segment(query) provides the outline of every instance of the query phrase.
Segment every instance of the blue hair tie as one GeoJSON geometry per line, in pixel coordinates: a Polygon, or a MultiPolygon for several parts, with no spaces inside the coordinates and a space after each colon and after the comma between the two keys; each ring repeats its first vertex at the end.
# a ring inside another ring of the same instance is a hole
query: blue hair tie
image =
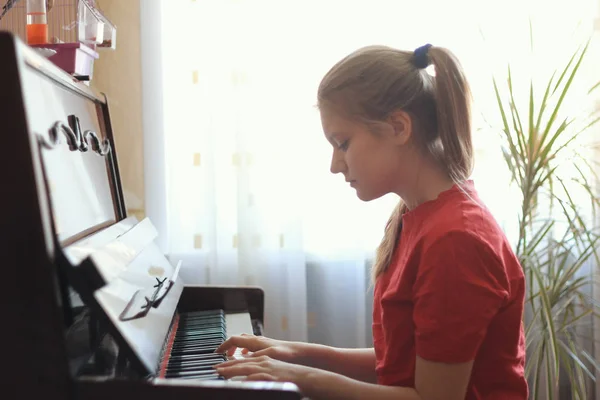
{"type": "Polygon", "coordinates": [[[426,44],[414,50],[412,62],[418,69],[422,69],[426,68],[430,65],[430,61],[428,56],[428,52],[432,45],[430,44],[426,44]]]}

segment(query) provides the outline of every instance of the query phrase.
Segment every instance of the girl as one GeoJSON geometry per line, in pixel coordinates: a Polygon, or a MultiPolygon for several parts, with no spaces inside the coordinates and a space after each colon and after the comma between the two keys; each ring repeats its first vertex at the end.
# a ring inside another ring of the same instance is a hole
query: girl
{"type": "Polygon", "coordinates": [[[361,200],[370,201],[391,192],[400,196],[401,201],[389,220],[371,273],[375,283],[373,317],[374,349],[342,349],[312,344],[279,341],[250,335],[229,338],[217,351],[231,354],[239,347],[250,353],[246,359],[226,362],[216,367],[223,377],[245,376],[250,380],[272,380],[293,382],[311,399],[457,399],[527,399],[528,389],[524,375],[525,347],[522,321],[525,290],[524,274],[504,234],[478,196],[471,181],[467,180],[471,173],[473,154],[470,121],[470,91],[460,64],[450,50],[426,45],[411,53],[381,46],[364,47],[338,62],[324,77],[318,91],[318,102],[324,134],[333,147],[331,173],[342,173],[361,200]],[[432,63],[435,74],[427,71],[432,63]]]}

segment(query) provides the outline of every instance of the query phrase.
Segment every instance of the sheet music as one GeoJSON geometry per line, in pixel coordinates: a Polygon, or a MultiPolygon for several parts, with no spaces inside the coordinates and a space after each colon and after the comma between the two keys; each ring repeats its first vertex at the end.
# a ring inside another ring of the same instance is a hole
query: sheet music
{"type": "Polygon", "coordinates": [[[77,242],[65,249],[65,254],[72,265],[78,265],[85,257],[90,257],[105,282],[110,282],[117,278],[134,283],[142,288],[154,285],[157,279],[170,279],[177,270],[153,243],[158,234],[151,221],[147,218],[137,224],[136,218],[129,218],[97,233],[83,241],[77,242]]]}

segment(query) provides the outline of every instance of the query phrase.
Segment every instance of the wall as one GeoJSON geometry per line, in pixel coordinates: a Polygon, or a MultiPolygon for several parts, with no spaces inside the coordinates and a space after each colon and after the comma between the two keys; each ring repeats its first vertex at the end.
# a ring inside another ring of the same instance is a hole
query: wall
{"type": "Polygon", "coordinates": [[[97,0],[97,4],[103,12],[117,27],[117,45],[116,50],[99,50],[100,58],[96,61],[91,86],[107,95],[108,99],[115,138],[119,165],[120,169],[128,214],[141,218],[145,215],[143,153],[142,114],[142,95],[140,41],[140,0],[97,0]]]}
{"type": "MultiPolygon", "coordinates": [[[[77,0],[53,0],[52,6],[47,15],[48,21],[48,38],[51,43],[54,37],[63,42],[75,42],[77,39],[77,29],[69,29],[77,19],[77,0]]],[[[20,1],[14,5],[12,9],[8,12],[0,22],[0,30],[7,30],[13,32],[24,41],[26,41],[26,1],[20,1]]],[[[0,5],[4,5],[7,1],[0,1],[0,5]]]]}
{"type": "MultiPolygon", "coordinates": [[[[142,122],[142,98],[140,40],[140,0],[96,0],[96,4],[117,27],[117,50],[99,50],[100,58],[95,62],[93,79],[90,85],[97,90],[107,94],[117,149],[118,158],[128,214],[135,215],[141,219],[145,215],[144,186],[144,168],[142,122]]],[[[54,0],[53,7],[48,13],[49,31],[49,39],[56,38],[65,42],[72,42],[76,40],[76,30],[68,29],[77,17],[77,0],[54,0]]],[[[0,30],[9,30],[25,40],[25,2],[21,1],[14,6],[0,22],[0,30]]],[[[2,5],[6,2],[0,1],[2,5]]]]}

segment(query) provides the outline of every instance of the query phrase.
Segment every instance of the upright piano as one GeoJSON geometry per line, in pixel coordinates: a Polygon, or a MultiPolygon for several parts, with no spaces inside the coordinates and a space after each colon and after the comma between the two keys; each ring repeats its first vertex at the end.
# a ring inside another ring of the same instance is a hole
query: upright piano
{"type": "Polygon", "coordinates": [[[154,243],[158,233],[149,219],[137,220],[126,213],[107,99],[62,71],[11,34],[0,31],[0,137],[3,151],[0,161],[3,188],[0,197],[1,233],[0,266],[4,279],[0,292],[2,308],[2,398],[37,399],[195,399],[302,399],[297,386],[284,382],[248,382],[241,380],[224,380],[212,367],[227,358],[215,352],[216,347],[231,335],[245,333],[262,334],[264,295],[259,287],[186,286],[179,273],[182,264],[172,265],[154,243]]]}

